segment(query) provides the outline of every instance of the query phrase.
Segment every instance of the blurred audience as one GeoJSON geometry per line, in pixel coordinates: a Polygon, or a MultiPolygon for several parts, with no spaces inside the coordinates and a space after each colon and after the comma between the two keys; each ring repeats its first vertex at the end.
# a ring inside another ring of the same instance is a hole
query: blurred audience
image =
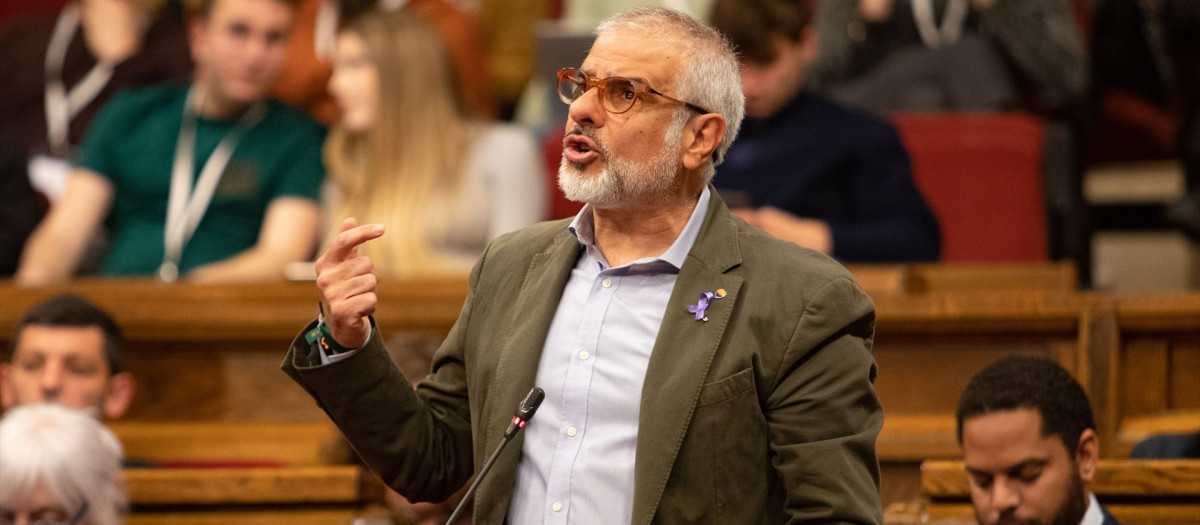
{"type": "Polygon", "coordinates": [[[389,240],[362,246],[359,253],[370,257],[379,275],[390,277],[466,272],[490,239],[544,219],[546,205],[544,168],[535,140],[522,128],[468,118],[455,102],[454,72],[435,30],[412,8],[364,14],[339,34],[330,89],[342,113],[324,148],[332,189],[327,240],[340,233],[345,217],[386,225],[389,240]]]}
{"type": "Polygon", "coordinates": [[[6,130],[0,128],[0,278],[9,277],[16,271],[22,249],[29,235],[37,225],[43,214],[43,199],[31,186],[26,170],[26,157],[13,134],[6,130]]]}
{"type": "Polygon", "coordinates": [[[479,0],[478,17],[480,33],[487,59],[488,71],[500,118],[511,121],[526,88],[533,76],[537,57],[536,41],[537,25],[550,15],[551,0],[479,0]]]}
{"type": "Polygon", "coordinates": [[[0,522],[16,524],[49,524],[116,525],[122,523],[128,502],[121,467],[122,448],[117,438],[88,412],[50,403],[29,405],[9,411],[0,420],[0,505],[0,522]]]}
{"type": "Polygon", "coordinates": [[[1070,111],[1082,102],[1086,77],[1086,57],[1080,33],[1069,0],[840,0],[819,3],[816,20],[820,53],[810,68],[809,86],[844,104],[877,111],[904,110],[908,111],[1011,110],[1023,107],[1023,83],[1030,83],[1036,96],[1031,105],[1052,112],[1070,111]]]}
{"type": "Polygon", "coordinates": [[[316,240],[319,217],[318,193],[323,174],[319,156],[323,133],[319,125],[305,114],[264,96],[281,65],[295,4],[284,0],[209,0],[190,24],[192,55],[197,65],[192,85],[163,85],[126,92],[114,98],[92,124],[65,192],[28,241],[15,280],[21,286],[40,286],[65,281],[75,272],[88,241],[106,219],[112,226],[112,237],[102,273],[108,276],[156,276],[168,283],[182,276],[196,283],[241,282],[283,279],[285,265],[310,258],[316,240]]]}
{"type": "Polygon", "coordinates": [[[466,80],[457,85],[460,106],[470,115],[489,119],[497,117],[497,109],[478,21],[474,15],[445,0],[300,0],[292,37],[288,44],[283,66],[271,90],[271,94],[295,106],[307,109],[323,124],[332,125],[337,121],[338,110],[326,88],[331,72],[336,37],[339,26],[363,13],[377,8],[396,9],[406,6],[413,8],[435,27],[447,48],[458,76],[466,80]]]}
{"type": "Polygon", "coordinates": [[[910,160],[894,128],[879,118],[835,104],[802,88],[807,68],[817,54],[817,41],[809,25],[811,17],[809,3],[790,0],[717,0],[711,16],[713,25],[730,39],[739,52],[747,118],[713,181],[735,214],[775,236],[829,254],[844,262],[932,261],[938,258],[941,243],[937,221],[913,182],[910,160]]]}
{"type": "MultiPolygon", "coordinates": [[[[1185,176],[1186,197],[1167,207],[1166,219],[1189,234],[1195,242],[1200,242],[1200,109],[1200,3],[1193,0],[1097,0],[1093,8],[1092,69],[1092,117],[1099,119],[1104,116],[1106,95],[1119,91],[1134,95],[1169,116],[1167,125],[1174,128],[1173,144],[1165,145],[1180,156],[1185,176]]],[[[1127,130],[1118,130],[1115,136],[1096,138],[1089,153],[1102,156],[1111,155],[1113,150],[1127,149],[1127,145],[1153,146],[1131,138],[1127,130]]]]}
{"type": "Polygon", "coordinates": [[[123,415],[131,402],[135,389],[135,379],[123,367],[120,329],[106,312],[81,297],[74,295],[59,295],[30,308],[18,322],[12,338],[11,353],[0,364],[0,400],[6,410],[35,403],[54,402],[73,408],[93,410],[98,417],[114,419],[123,415]]]}
{"type": "Polygon", "coordinates": [[[699,20],[704,20],[703,15],[710,11],[714,0],[562,0],[563,8],[563,18],[571,29],[581,31],[591,32],[603,20],[614,14],[643,6],[661,6],[685,13],[699,20]]]}
{"type": "Polygon", "coordinates": [[[186,39],[178,20],[161,8],[162,0],[79,0],[69,3],[56,15],[36,15],[15,21],[0,36],[0,79],[0,124],[16,143],[3,145],[20,150],[36,188],[53,199],[62,192],[70,173],[73,153],[94,118],[107,101],[122,89],[187,78],[191,70],[186,39]]]}

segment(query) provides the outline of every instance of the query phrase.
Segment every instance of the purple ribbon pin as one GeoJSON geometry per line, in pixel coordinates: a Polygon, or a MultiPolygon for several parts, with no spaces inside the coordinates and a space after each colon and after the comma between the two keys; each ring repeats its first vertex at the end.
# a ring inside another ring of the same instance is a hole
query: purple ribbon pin
{"type": "Polygon", "coordinates": [[[700,296],[697,304],[693,305],[687,305],[688,312],[695,314],[695,320],[707,321],[706,310],[712,301],[725,297],[726,293],[724,289],[719,289],[714,292],[703,292],[700,296]]]}

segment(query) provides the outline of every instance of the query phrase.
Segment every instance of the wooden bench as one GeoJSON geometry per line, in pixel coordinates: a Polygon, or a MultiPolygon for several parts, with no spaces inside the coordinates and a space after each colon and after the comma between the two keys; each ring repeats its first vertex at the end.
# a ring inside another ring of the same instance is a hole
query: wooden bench
{"type": "MultiPolygon", "coordinates": [[[[1136,439],[1151,432],[1191,430],[1190,418],[1200,412],[1200,381],[1192,381],[1200,367],[1200,293],[1129,297],[1070,291],[1070,266],[1030,265],[1027,272],[1009,267],[901,265],[850,268],[862,282],[884,283],[872,294],[877,306],[877,329],[874,351],[880,369],[876,387],[887,413],[877,449],[884,468],[884,501],[909,501],[919,494],[919,463],[926,458],[954,459],[959,453],[953,430],[953,411],[969,377],[998,358],[1015,354],[1038,355],[1056,360],[1079,378],[1092,398],[1102,437],[1102,452],[1106,458],[1123,457],[1136,439]],[[1016,284],[1006,289],[1004,275],[1009,272],[1016,284]],[[1127,377],[1138,378],[1153,387],[1136,386],[1127,377]]],[[[303,325],[314,317],[317,293],[312,283],[230,286],[161,285],[145,280],[82,280],[65,289],[20,290],[0,282],[5,307],[0,313],[0,344],[4,345],[23,309],[62,290],[84,294],[112,312],[127,334],[127,366],[140,381],[137,395],[122,424],[231,422],[328,425],[328,420],[306,393],[278,370],[284,349],[303,325]]],[[[465,280],[382,282],[377,320],[386,337],[409,330],[442,337],[456,319],[468,287],[465,280]]]]}
{"type": "Polygon", "coordinates": [[[1018,263],[898,264],[852,264],[847,266],[865,292],[873,296],[885,294],[953,293],[991,291],[1036,290],[1069,293],[1077,289],[1078,279],[1074,264],[1062,262],[1040,263],[1018,263]]]}
{"type": "Polygon", "coordinates": [[[920,462],[929,458],[957,458],[960,454],[955,433],[954,415],[959,397],[971,376],[998,359],[1015,354],[1040,356],[1052,359],[1074,374],[1088,389],[1089,346],[1094,340],[1089,337],[1099,319],[1091,314],[1092,298],[1085,294],[1033,290],[876,296],[877,320],[874,353],[880,371],[875,387],[885,410],[884,426],[875,446],[883,471],[881,495],[885,502],[913,500],[919,494],[920,462]]]}
{"type": "MultiPolygon", "coordinates": [[[[1115,517],[1124,524],[1155,523],[1200,523],[1200,460],[1101,460],[1090,488],[1115,517]]],[[[960,523],[974,523],[969,484],[963,465],[960,461],[926,461],[921,468],[921,501],[891,504],[885,513],[885,523],[897,524],[922,523],[937,524],[960,523]]]]}
{"type": "Polygon", "coordinates": [[[1200,292],[1177,293],[1119,297],[1114,301],[1115,317],[1119,338],[1117,350],[1108,357],[1110,381],[1105,418],[1116,423],[1112,425],[1106,438],[1113,457],[1127,457],[1134,444],[1153,433],[1176,433],[1200,430],[1200,292]]]}
{"type": "MultiPolygon", "coordinates": [[[[0,345],[8,346],[14,327],[26,309],[60,292],[77,292],[108,311],[122,328],[125,338],[125,364],[139,382],[137,392],[124,421],[210,421],[323,422],[328,420],[306,393],[278,370],[285,350],[302,328],[317,316],[318,292],[312,282],[282,282],[273,284],[202,286],[185,284],[163,285],[150,280],[116,280],[82,279],[65,288],[21,289],[4,282],[0,288],[5,305],[0,313],[0,345]]],[[[468,288],[466,278],[458,279],[380,282],[380,302],[376,318],[385,337],[401,332],[427,333],[432,337],[444,337],[458,316],[468,288]]]]}
{"type": "Polygon", "coordinates": [[[382,512],[382,483],[363,466],[350,463],[351,453],[333,424],[246,423],[217,421],[176,423],[146,422],[115,422],[111,426],[124,445],[127,457],[158,466],[151,468],[129,468],[124,472],[132,510],[128,523],[330,523],[347,524],[364,513],[382,512]]]}

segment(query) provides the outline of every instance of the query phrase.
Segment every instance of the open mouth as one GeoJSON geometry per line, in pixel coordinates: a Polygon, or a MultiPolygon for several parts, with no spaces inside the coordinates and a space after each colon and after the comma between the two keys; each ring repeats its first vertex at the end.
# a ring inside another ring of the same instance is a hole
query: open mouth
{"type": "Polygon", "coordinates": [[[565,136],[563,146],[563,156],[570,162],[583,164],[589,162],[599,156],[598,149],[595,143],[589,138],[585,136],[577,134],[565,136]]]}

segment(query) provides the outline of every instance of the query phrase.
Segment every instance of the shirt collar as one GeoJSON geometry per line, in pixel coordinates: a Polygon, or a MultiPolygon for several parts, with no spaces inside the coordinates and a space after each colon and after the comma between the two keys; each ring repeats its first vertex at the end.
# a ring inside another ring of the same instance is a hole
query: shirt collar
{"type": "MultiPolygon", "coordinates": [[[[669,263],[677,269],[681,268],[697,237],[707,212],[711,198],[709,186],[705,185],[688,221],[671,246],[664,252],[656,257],[644,258],[629,264],[637,264],[659,260],[669,263]]],[[[606,268],[608,264],[595,246],[594,235],[594,217],[591,204],[586,204],[569,224],[569,230],[576,238],[579,243],[587,249],[588,254],[600,261],[606,268]]]]}
{"type": "Polygon", "coordinates": [[[1102,525],[1104,520],[1103,512],[1097,499],[1093,493],[1088,492],[1089,504],[1086,512],[1081,520],[1080,525],[1102,525]]]}

